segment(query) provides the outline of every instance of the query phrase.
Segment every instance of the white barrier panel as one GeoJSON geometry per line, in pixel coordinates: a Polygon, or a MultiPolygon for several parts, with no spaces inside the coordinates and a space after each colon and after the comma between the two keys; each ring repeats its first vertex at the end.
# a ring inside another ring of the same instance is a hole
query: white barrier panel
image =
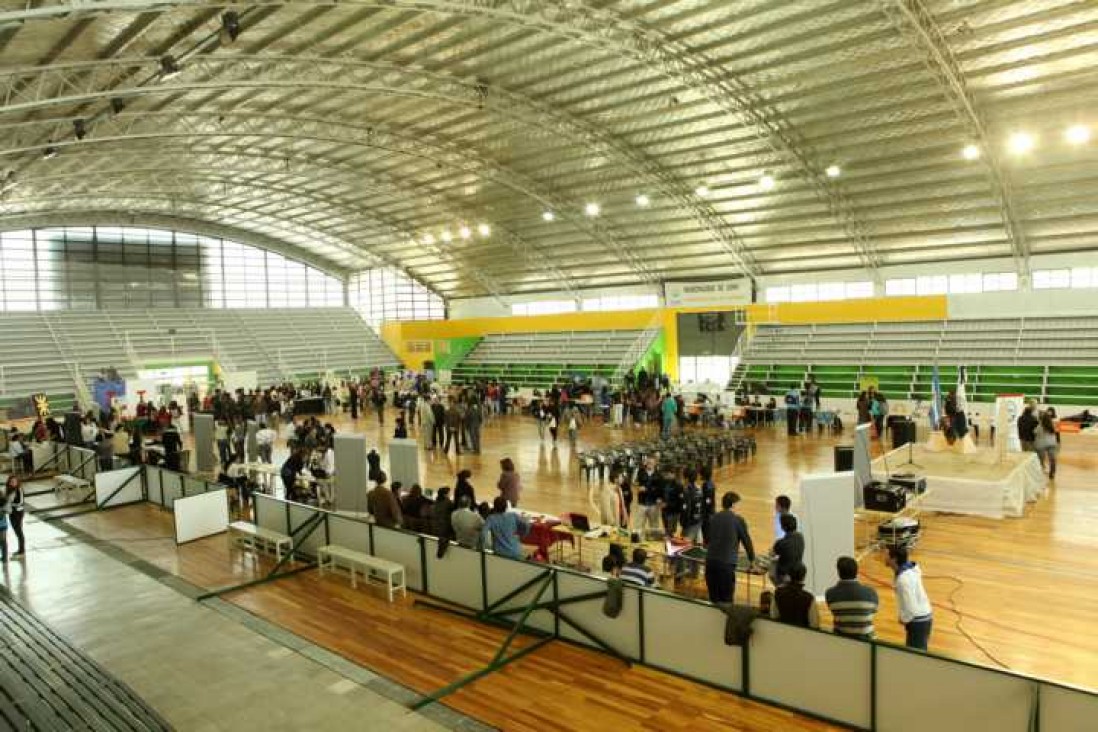
{"type": "Polygon", "coordinates": [[[440,559],[437,555],[438,540],[434,538],[428,538],[426,548],[428,586],[430,595],[464,607],[478,611],[482,609],[480,553],[451,543],[444,557],[440,559]]]}
{"type": "Polygon", "coordinates": [[[122,469],[98,473],[94,478],[96,504],[98,508],[104,508],[108,506],[118,506],[143,501],[140,478],[136,477],[141,467],[128,467],[122,469]]]}
{"type": "Polygon", "coordinates": [[[254,497],[255,501],[255,525],[286,535],[290,533],[287,519],[286,504],[272,497],[256,493],[254,497]]]}
{"type": "Polygon", "coordinates": [[[646,663],[728,689],[742,692],[742,648],[723,644],[726,615],[716,608],[657,593],[644,593],[644,630],[646,663]]]}
{"type": "Polygon", "coordinates": [[[1042,684],[1040,691],[1040,732],[1092,732],[1098,725],[1098,698],[1091,694],[1048,684],[1042,684]]]}
{"type": "Polygon", "coordinates": [[[182,490],[181,475],[169,471],[161,470],[160,478],[163,498],[163,504],[166,509],[172,510],[175,499],[183,497],[182,490]]]}
{"type": "MultiPolygon", "coordinates": [[[[623,601],[620,614],[615,618],[607,617],[603,612],[604,598],[599,598],[562,606],[559,611],[621,655],[633,659],[640,659],[640,635],[639,590],[626,583],[623,589],[623,601]]],[[[599,578],[562,571],[558,575],[558,593],[561,600],[571,597],[606,591],[607,582],[599,578]]],[[[561,637],[598,649],[597,644],[561,619],[559,626],[561,637]]]]}
{"type": "Polygon", "coordinates": [[[370,554],[369,537],[369,523],[336,514],[329,514],[328,519],[328,540],[330,544],[341,546],[360,552],[370,554]]]}
{"type": "Polygon", "coordinates": [[[326,544],[325,530],[322,517],[320,524],[307,536],[308,529],[297,531],[301,526],[321,513],[318,509],[293,503],[289,503],[291,532],[296,532],[294,544],[295,550],[299,550],[311,556],[316,557],[318,548],[326,544]]]}
{"type": "Polygon", "coordinates": [[[173,511],[175,524],[176,543],[181,544],[227,531],[229,520],[228,495],[226,490],[218,490],[178,499],[174,503],[173,511]]]}
{"type": "MultiPolygon", "coordinates": [[[[491,554],[486,554],[487,601],[491,605],[547,571],[548,567],[501,557],[491,554]]],[[[526,607],[534,598],[538,591],[540,584],[535,584],[510,599],[493,612],[499,612],[511,609],[520,610],[526,607]]],[[[552,614],[547,611],[538,611],[531,614],[527,620],[526,625],[550,633],[554,632],[555,623],[552,614]]],[[[541,602],[552,601],[554,591],[549,586],[541,596],[541,602]]],[[[521,615],[517,611],[512,617],[517,620],[521,615]]]]}
{"type": "Polygon", "coordinates": [[[423,579],[421,571],[421,554],[418,535],[385,528],[375,525],[373,529],[374,551],[375,556],[399,563],[404,566],[406,575],[406,583],[409,590],[422,591],[423,585],[423,579]]]}
{"type": "Polygon", "coordinates": [[[164,498],[161,485],[161,472],[158,468],[146,466],[145,471],[145,477],[148,500],[160,506],[164,506],[164,498]]]}
{"type": "Polygon", "coordinates": [[[185,475],[182,476],[183,485],[183,494],[188,497],[198,494],[206,492],[207,488],[206,481],[185,475]]]}
{"type": "MultiPolygon", "coordinates": [[[[765,620],[759,620],[754,623],[749,649],[749,681],[751,695],[797,709],[864,728],[871,727],[871,644],[765,620]]],[[[920,730],[939,729],[916,719],[920,730]]]]}
{"type": "Polygon", "coordinates": [[[877,728],[883,732],[972,732],[976,730],[1028,730],[1035,683],[1025,679],[916,653],[880,646],[877,651],[877,728]]]}
{"type": "MultiPolygon", "coordinates": [[[[48,463],[55,455],[59,451],[64,452],[67,446],[48,441],[39,443],[35,442],[30,442],[30,450],[32,454],[33,469],[37,470],[48,463]]],[[[67,472],[67,465],[63,457],[49,464],[51,468],[55,468],[59,472],[67,472]]]]}

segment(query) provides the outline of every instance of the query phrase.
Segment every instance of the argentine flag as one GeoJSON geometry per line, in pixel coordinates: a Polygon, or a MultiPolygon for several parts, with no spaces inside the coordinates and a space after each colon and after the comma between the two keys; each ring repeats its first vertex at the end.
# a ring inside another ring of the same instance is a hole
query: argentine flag
{"type": "Polygon", "coordinates": [[[937,365],[934,365],[932,375],[932,390],[929,416],[931,425],[931,430],[937,430],[940,421],[942,408],[942,399],[939,370],[937,365]]]}
{"type": "Polygon", "coordinates": [[[967,366],[960,366],[958,372],[958,379],[956,391],[956,406],[958,411],[967,413],[967,395],[966,391],[967,381],[967,366]]]}

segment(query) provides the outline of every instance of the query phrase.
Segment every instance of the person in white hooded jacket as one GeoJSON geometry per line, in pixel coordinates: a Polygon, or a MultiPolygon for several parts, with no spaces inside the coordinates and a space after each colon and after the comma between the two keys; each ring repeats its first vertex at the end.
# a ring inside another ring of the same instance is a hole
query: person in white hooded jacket
{"type": "Polygon", "coordinates": [[[916,563],[910,561],[906,547],[893,546],[888,549],[888,565],[895,573],[894,586],[896,594],[900,622],[906,629],[906,646],[927,651],[932,625],[932,608],[923,584],[921,570],[916,563]]]}

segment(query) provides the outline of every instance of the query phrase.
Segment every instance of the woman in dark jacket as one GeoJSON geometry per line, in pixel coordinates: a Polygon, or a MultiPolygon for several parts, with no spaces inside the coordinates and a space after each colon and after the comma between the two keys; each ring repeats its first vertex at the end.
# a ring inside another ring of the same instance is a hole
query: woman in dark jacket
{"type": "Polygon", "coordinates": [[[23,489],[19,480],[16,476],[12,475],[7,479],[4,498],[4,511],[9,514],[9,523],[17,538],[18,547],[12,556],[16,558],[25,554],[25,539],[23,529],[23,521],[25,513],[25,506],[23,489]]]}
{"type": "Polygon", "coordinates": [[[470,505],[476,505],[475,492],[470,480],[471,476],[471,471],[463,468],[456,476],[457,480],[454,491],[454,499],[455,505],[460,501],[463,496],[468,496],[470,500],[470,505]]]}

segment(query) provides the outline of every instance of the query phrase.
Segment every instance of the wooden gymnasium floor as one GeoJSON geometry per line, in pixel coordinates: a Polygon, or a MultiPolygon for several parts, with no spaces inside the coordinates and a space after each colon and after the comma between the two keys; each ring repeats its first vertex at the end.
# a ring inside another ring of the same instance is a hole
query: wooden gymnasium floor
{"type": "MultiPolygon", "coordinates": [[[[1046,499],[1028,507],[1025,518],[999,521],[957,516],[930,515],[915,558],[922,564],[936,615],[931,647],[935,653],[1098,689],[1098,645],[1090,610],[1098,598],[1098,554],[1098,482],[1093,476],[1097,462],[1082,439],[1066,434],[1058,479],[1046,499]]],[[[567,720],[567,728],[604,727],[606,723],[667,727],[719,725],[726,729],[822,729],[826,726],[643,668],[628,669],[607,657],[560,643],[553,643],[448,697],[446,703],[490,723],[509,729],[544,727],[551,720],[567,720]]],[[[227,595],[228,600],[419,691],[432,691],[485,664],[504,632],[407,602],[391,606],[367,590],[352,591],[345,579],[308,572],[227,595]]],[[[586,510],[587,492],[567,441],[542,443],[530,418],[510,416],[486,424],[481,455],[446,456],[421,451],[421,474],[426,487],[451,485],[457,469],[470,468],[480,498],[492,498],[500,458],[512,457],[524,479],[523,507],[551,513],[586,510]]],[[[122,542],[130,552],[203,588],[219,588],[256,578],[267,566],[228,546],[223,535],[175,548],[169,514],[143,505],[68,520],[101,539],[122,542]]],[[[716,474],[719,491],[736,490],[760,552],[771,544],[773,497],[786,492],[798,506],[798,475],[831,469],[832,447],[842,439],[816,435],[787,438],[781,428],[758,429],[758,455],[749,462],[722,467],[716,474]]],[[[877,622],[880,637],[902,643],[887,570],[879,557],[869,556],[863,564],[865,578],[877,585],[882,601],[877,622]]],[[[338,429],[364,432],[384,455],[394,416],[390,410],[382,430],[375,419],[330,418],[338,429]]],[[[579,449],[620,442],[641,434],[589,424],[581,429],[579,449]]],[[[703,593],[701,584],[684,591],[703,593]]]]}

